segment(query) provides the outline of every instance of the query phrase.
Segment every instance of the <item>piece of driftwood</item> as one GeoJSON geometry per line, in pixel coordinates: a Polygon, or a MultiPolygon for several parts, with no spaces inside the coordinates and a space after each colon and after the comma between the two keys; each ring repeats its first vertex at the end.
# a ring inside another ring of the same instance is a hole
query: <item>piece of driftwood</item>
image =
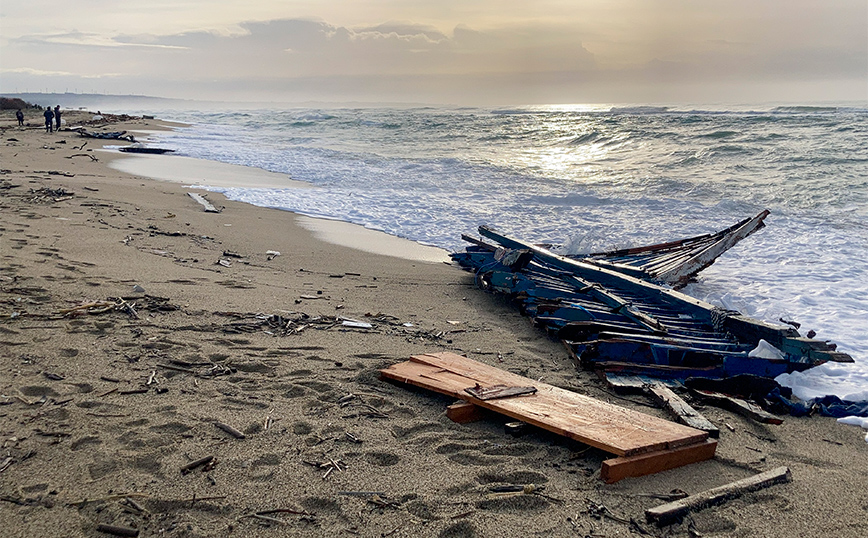
{"type": "Polygon", "coordinates": [[[708,391],[698,390],[692,392],[705,401],[714,405],[724,408],[762,423],[775,424],[782,424],[783,419],[767,412],[760,407],[750,402],[723,394],[708,391]]]}
{"type": "Polygon", "coordinates": [[[385,378],[418,386],[464,400],[481,407],[582,442],[620,457],[646,456],[639,460],[609,461],[606,480],[613,481],[629,476],[638,476],[695,462],[713,457],[716,441],[706,441],[709,433],[608,403],[564,389],[536,381],[448,352],[414,356],[408,361],[393,365],[381,371],[381,375],[385,378]],[[477,383],[481,385],[531,386],[537,389],[536,393],[514,398],[481,400],[467,393],[464,389],[477,383]]]}
{"type": "Polygon", "coordinates": [[[697,429],[709,432],[710,437],[719,438],[719,429],[715,426],[691,406],[666,386],[661,383],[653,383],[648,386],[648,391],[678,422],[697,429]]]}
{"type": "Polygon", "coordinates": [[[198,467],[209,463],[214,460],[214,455],[210,455],[193,461],[186,464],[187,465],[182,466],[180,470],[182,474],[188,474],[194,469],[198,467]]]}
{"type": "Polygon", "coordinates": [[[221,212],[201,195],[197,193],[188,192],[188,195],[198,203],[204,207],[205,212],[217,213],[221,212]]]}
{"type": "Polygon", "coordinates": [[[160,154],[171,153],[176,150],[170,149],[161,148],[145,147],[137,147],[129,147],[119,148],[119,151],[128,153],[151,154],[160,154]]]}
{"type": "Polygon", "coordinates": [[[793,478],[790,471],[785,465],[771,470],[697,494],[652,508],[645,511],[647,520],[655,522],[659,525],[664,525],[669,523],[689,512],[697,510],[735,498],[749,492],[765,488],[775,484],[790,482],[793,478]]]}
{"type": "Polygon", "coordinates": [[[214,425],[218,428],[228,433],[234,437],[238,439],[245,439],[246,435],[240,431],[233,427],[227,424],[220,422],[215,422],[214,425]]]}
{"type": "Polygon", "coordinates": [[[134,537],[139,536],[139,530],[134,528],[118,526],[114,525],[102,524],[97,525],[97,531],[117,536],[134,537]]]}

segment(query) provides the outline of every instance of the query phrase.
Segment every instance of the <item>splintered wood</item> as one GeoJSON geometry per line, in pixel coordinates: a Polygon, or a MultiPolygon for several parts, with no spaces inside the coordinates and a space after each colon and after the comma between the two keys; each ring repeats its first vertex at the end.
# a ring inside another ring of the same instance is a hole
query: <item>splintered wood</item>
{"type": "Polygon", "coordinates": [[[514,374],[452,353],[447,352],[414,356],[408,361],[393,365],[381,371],[382,377],[436,391],[596,447],[620,457],[605,461],[601,472],[602,479],[610,483],[629,476],[640,476],[708,459],[714,456],[716,441],[708,440],[708,433],[598,400],[514,374]],[[466,389],[478,387],[492,387],[498,385],[508,387],[534,387],[536,392],[507,397],[485,400],[474,397],[466,389]]]}

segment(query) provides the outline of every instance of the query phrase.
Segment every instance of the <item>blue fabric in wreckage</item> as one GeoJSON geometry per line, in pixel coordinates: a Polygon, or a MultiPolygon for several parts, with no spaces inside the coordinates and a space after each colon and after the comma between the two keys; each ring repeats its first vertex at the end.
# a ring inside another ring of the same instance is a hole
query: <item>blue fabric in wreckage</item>
{"type": "Polygon", "coordinates": [[[768,399],[781,404],[789,409],[791,416],[805,416],[818,413],[824,416],[839,418],[850,416],[868,417],[868,402],[855,402],[843,400],[836,396],[828,395],[821,398],[806,401],[802,400],[792,400],[783,394],[780,388],[775,388],[767,395],[768,399]]]}

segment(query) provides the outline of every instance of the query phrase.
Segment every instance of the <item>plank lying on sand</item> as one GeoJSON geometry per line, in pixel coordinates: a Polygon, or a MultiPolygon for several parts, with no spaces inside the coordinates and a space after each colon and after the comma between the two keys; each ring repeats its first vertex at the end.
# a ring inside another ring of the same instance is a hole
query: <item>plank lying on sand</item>
{"type": "Polygon", "coordinates": [[[668,524],[692,510],[698,510],[739,496],[745,493],[758,490],[776,484],[789,482],[793,479],[790,470],[786,467],[779,467],[762,473],[697,494],[646,510],[645,514],[648,521],[654,521],[661,525],[668,524]]]}
{"type": "Polygon", "coordinates": [[[767,412],[757,405],[741,399],[710,391],[702,390],[695,390],[692,392],[708,403],[722,407],[762,423],[775,424],[782,424],[784,420],[779,417],[767,412]]]}
{"type": "Polygon", "coordinates": [[[205,212],[211,212],[218,213],[221,211],[215,207],[208,201],[202,196],[200,194],[188,192],[188,195],[204,207],[205,212]]]}
{"type": "Polygon", "coordinates": [[[709,432],[710,436],[715,438],[719,437],[719,429],[680,397],[662,383],[653,383],[648,386],[648,390],[658,402],[662,404],[667,411],[677,420],[681,423],[697,429],[709,432]]]}
{"type": "MultiPolygon", "coordinates": [[[[689,447],[693,452],[683,460],[668,454],[668,463],[653,472],[711,458],[717,443],[705,444],[709,433],[611,404],[514,374],[452,353],[446,352],[414,356],[408,361],[393,365],[381,371],[383,377],[446,394],[473,404],[582,442],[618,456],[634,456],[689,447]],[[483,401],[474,397],[465,390],[477,386],[531,386],[537,389],[535,393],[483,401]],[[701,455],[695,454],[697,445],[705,445],[701,455]]],[[[639,468],[631,476],[648,474],[639,468]]]]}

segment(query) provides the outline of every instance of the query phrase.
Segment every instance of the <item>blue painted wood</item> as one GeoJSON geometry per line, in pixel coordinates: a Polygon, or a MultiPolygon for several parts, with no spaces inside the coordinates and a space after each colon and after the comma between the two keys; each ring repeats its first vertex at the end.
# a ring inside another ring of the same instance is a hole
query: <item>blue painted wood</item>
{"type": "Polygon", "coordinates": [[[837,352],[825,342],[801,338],[794,328],[751,319],[736,312],[723,310],[679,292],[606,268],[559,256],[543,248],[505,236],[482,226],[479,231],[484,236],[497,242],[501,249],[477,240],[463,253],[452,254],[455,261],[476,273],[476,280],[482,287],[510,295],[520,303],[523,313],[533,318],[536,324],[572,339],[565,342],[579,361],[595,365],[633,364],[647,370],[660,369],[659,376],[676,378],[700,370],[707,375],[732,375],[747,373],[773,377],[782,373],[802,370],[829,360],[852,361],[849,356],[837,352]],[[785,360],[771,360],[748,357],[747,352],[755,347],[762,338],[784,352],[785,360]],[[523,254],[523,262],[511,267],[497,261],[520,259],[501,248],[533,252],[532,260],[523,254]],[[592,324],[597,324],[605,330],[593,329],[592,324]]]}

